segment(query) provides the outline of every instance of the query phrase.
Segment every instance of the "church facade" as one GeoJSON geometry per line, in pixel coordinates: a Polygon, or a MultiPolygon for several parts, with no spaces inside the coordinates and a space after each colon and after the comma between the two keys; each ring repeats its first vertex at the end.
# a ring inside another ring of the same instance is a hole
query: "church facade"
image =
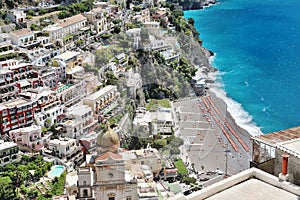
{"type": "Polygon", "coordinates": [[[87,162],[85,167],[80,167],[77,172],[78,176],[77,187],[77,199],[82,200],[138,200],[137,180],[130,175],[130,171],[125,169],[125,162],[121,154],[119,154],[119,149],[120,143],[118,135],[107,124],[107,131],[98,135],[97,140],[97,154],[91,156],[87,162]]]}

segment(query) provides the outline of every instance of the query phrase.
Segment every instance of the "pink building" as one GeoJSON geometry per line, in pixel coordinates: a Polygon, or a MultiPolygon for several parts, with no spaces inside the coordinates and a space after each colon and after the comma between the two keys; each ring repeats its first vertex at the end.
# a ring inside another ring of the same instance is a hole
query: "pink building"
{"type": "Polygon", "coordinates": [[[44,144],[50,141],[50,135],[42,133],[42,130],[40,126],[32,125],[33,126],[22,128],[17,129],[10,131],[9,132],[9,137],[16,143],[23,146],[26,146],[35,150],[39,150],[44,147],[44,144]]]}

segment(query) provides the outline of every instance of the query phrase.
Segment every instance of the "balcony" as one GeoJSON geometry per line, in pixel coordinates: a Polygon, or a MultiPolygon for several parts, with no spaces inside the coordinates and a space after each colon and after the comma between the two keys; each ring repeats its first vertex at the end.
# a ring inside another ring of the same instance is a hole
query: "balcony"
{"type": "Polygon", "coordinates": [[[12,129],[15,129],[19,127],[19,125],[17,124],[15,125],[14,126],[13,124],[12,129]]]}
{"type": "Polygon", "coordinates": [[[27,119],[33,117],[33,115],[31,114],[27,115],[26,113],[26,117],[27,119]]]}
{"type": "Polygon", "coordinates": [[[18,119],[11,119],[11,123],[15,123],[18,122],[18,119]]]}

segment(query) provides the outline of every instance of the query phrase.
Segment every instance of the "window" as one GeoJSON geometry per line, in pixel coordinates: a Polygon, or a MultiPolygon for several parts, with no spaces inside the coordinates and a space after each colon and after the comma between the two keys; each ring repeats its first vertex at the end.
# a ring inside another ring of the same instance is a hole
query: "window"
{"type": "Polygon", "coordinates": [[[131,197],[126,197],[126,200],[131,200],[131,197]]]}
{"type": "Polygon", "coordinates": [[[108,200],[115,200],[115,194],[114,193],[110,193],[106,196],[108,196],[108,200]]]}
{"type": "Polygon", "coordinates": [[[83,181],[83,185],[86,185],[86,181],[83,181]]]}
{"type": "Polygon", "coordinates": [[[83,197],[87,197],[88,195],[88,191],[89,190],[85,189],[83,191],[83,197]]]}

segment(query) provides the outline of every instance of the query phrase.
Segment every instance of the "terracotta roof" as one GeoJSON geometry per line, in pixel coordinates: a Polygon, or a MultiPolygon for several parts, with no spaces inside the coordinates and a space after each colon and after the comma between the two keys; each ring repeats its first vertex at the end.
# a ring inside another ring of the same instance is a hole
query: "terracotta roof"
{"type": "Polygon", "coordinates": [[[278,143],[288,141],[294,139],[300,138],[300,126],[292,128],[289,129],[283,130],[277,132],[273,132],[268,134],[261,135],[251,138],[254,140],[265,143],[269,145],[274,146],[278,143]]]}
{"type": "Polygon", "coordinates": [[[122,157],[120,154],[116,154],[111,152],[107,152],[103,154],[95,159],[97,161],[102,160],[106,160],[110,157],[115,160],[121,160],[122,158],[122,157]]]}
{"type": "Polygon", "coordinates": [[[66,27],[73,24],[77,23],[81,21],[83,21],[87,19],[84,15],[80,14],[73,16],[65,19],[61,21],[63,22],[58,25],[58,26],[64,28],[62,27],[66,27]]]}
{"type": "Polygon", "coordinates": [[[21,36],[31,34],[32,34],[34,33],[29,30],[29,29],[23,28],[25,29],[20,29],[13,32],[11,33],[17,36],[21,36]]]}

